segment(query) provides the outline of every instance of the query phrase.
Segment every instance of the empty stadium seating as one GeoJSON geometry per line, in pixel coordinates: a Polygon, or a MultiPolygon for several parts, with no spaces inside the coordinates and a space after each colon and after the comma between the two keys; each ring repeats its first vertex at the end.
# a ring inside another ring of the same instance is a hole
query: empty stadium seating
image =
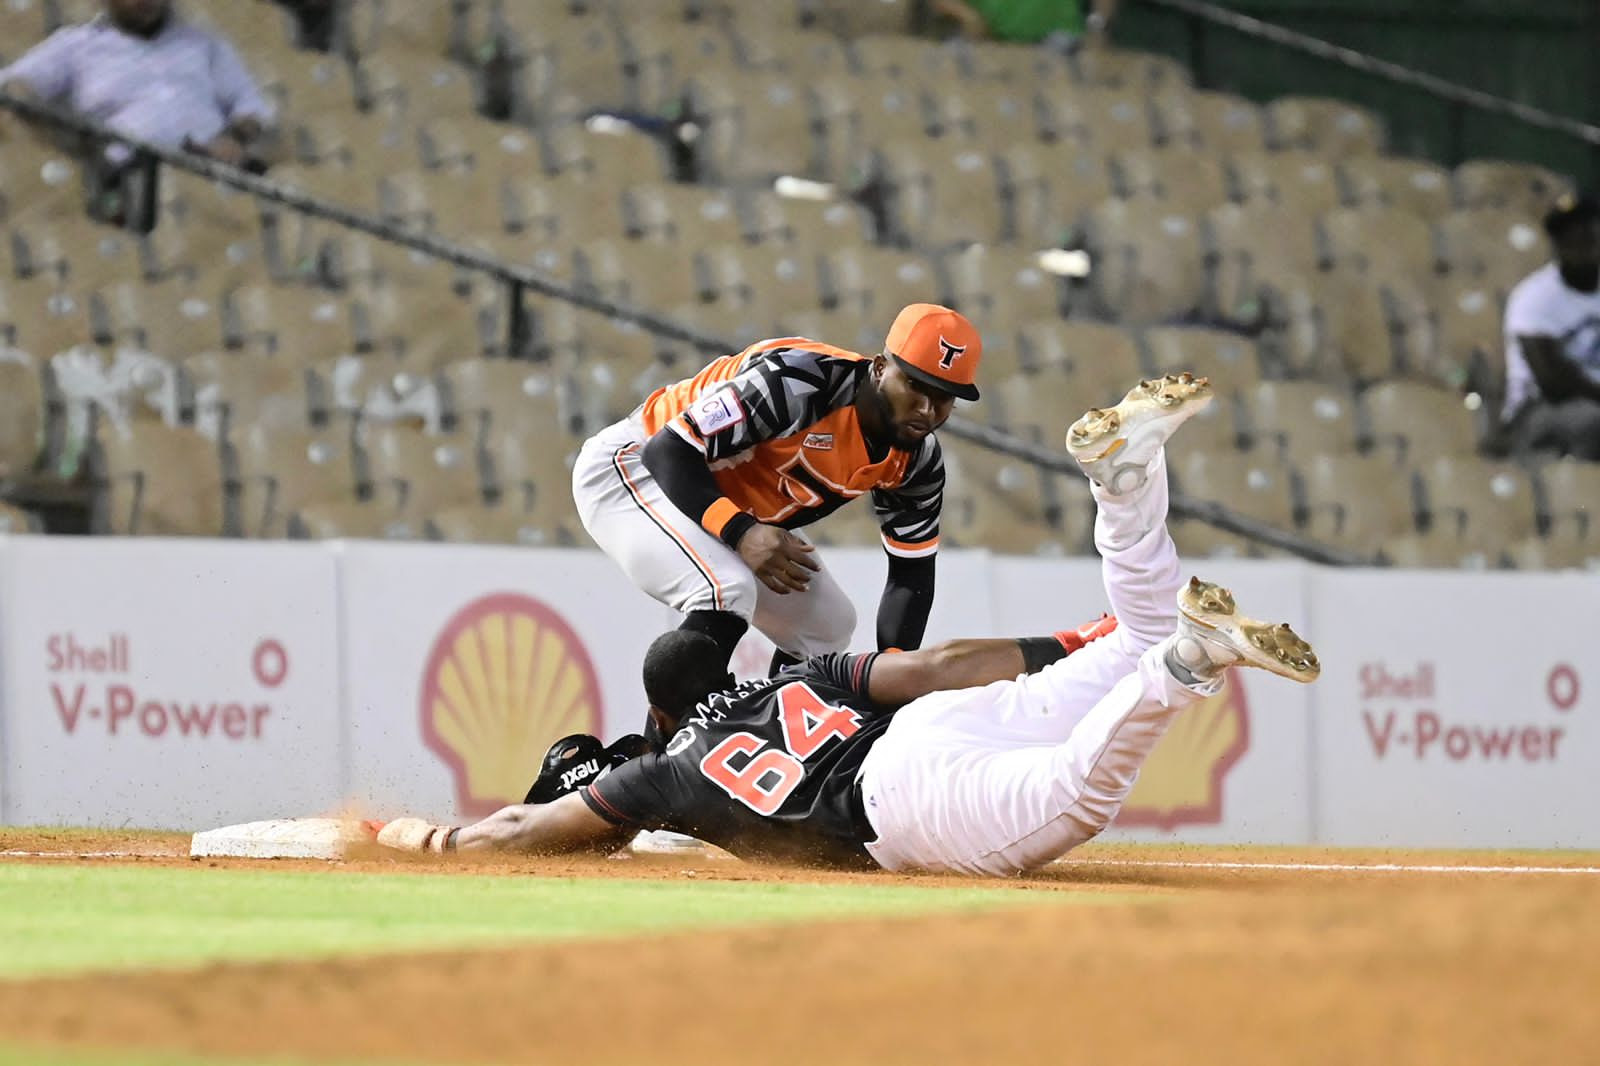
{"type": "MultiPolygon", "coordinates": [[[[1191,370],[1212,377],[1220,401],[1189,429],[1173,475],[1185,491],[1358,551],[1423,565],[1577,566],[1594,557],[1600,486],[1582,465],[1487,467],[1473,457],[1498,398],[1499,315],[1506,290],[1548,257],[1536,219],[1567,180],[1531,164],[1475,159],[1453,169],[1389,153],[1384,119],[1346,101],[1294,95],[1265,103],[1191,86],[1185,67],[1163,56],[1112,48],[1058,54],[990,42],[955,46],[908,36],[914,3],[831,0],[664,4],[646,13],[566,0],[344,0],[328,54],[298,49],[281,10],[260,0],[239,0],[203,13],[233,37],[282,116],[275,180],[540,271],[594,296],[632,302],[730,340],[796,332],[872,353],[901,304],[947,300],[973,317],[986,335],[985,401],[962,414],[1047,442],[1085,405],[1112,403],[1138,375],[1191,370]],[[797,198],[780,175],[828,180],[797,198]],[[1070,271],[1038,253],[1086,252],[1070,271]]],[[[580,542],[564,474],[579,437],[706,355],[540,296],[520,347],[513,350],[505,291],[492,280],[167,167],[157,187],[160,225],[142,236],[82,217],[83,171],[67,153],[31,136],[0,144],[0,312],[1,482],[42,468],[68,411],[95,452],[102,529],[122,533],[419,537],[531,544],[580,542]]],[[[1025,552],[1089,550],[1082,486],[968,445],[952,446],[951,542],[1025,552]]],[[[0,33],[24,46],[80,11],[69,4],[0,5],[0,33]]],[[[1248,541],[1190,520],[1177,529],[1185,551],[1264,554],[1248,541]]],[[[876,534],[865,508],[848,509],[818,539],[871,544],[876,534]]]]}

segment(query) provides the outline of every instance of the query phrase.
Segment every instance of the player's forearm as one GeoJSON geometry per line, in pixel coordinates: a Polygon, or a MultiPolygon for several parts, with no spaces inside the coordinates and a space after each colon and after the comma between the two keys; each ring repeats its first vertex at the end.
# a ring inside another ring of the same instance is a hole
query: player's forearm
{"type": "Polygon", "coordinates": [[[889,573],[879,607],[877,619],[877,639],[880,650],[892,648],[911,651],[921,646],[934,597],[936,581],[936,565],[934,555],[913,560],[890,555],[889,573]]]}
{"type": "Polygon", "coordinates": [[[725,497],[701,454],[685,440],[669,429],[663,429],[653,435],[641,451],[641,460],[674,506],[733,548],[737,548],[739,539],[757,522],[754,516],[740,510],[725,497]]]}
{"type": "Polygon", "coordinates": [[[479,822],[462,828],[456,834],[452,843],[456,851],[511,851],[535,854],[556,854],[587,850],[611,850],[624,844],[634,831],[611,825],[592,813],[574,792],[548,804],[522,804],[505,807],[479,822]]]}

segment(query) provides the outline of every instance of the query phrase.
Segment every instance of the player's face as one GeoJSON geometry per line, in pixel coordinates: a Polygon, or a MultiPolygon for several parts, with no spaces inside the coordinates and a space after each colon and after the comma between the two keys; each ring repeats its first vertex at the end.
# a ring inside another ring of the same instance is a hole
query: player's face
{"type": "Polygon", "coordinates": [[[1556,257],[1562,274],[1569,284],[1586,291],[1593,291],[1600,280],[1600,219],[1582,225],[1574,226],[1563,233],[1554,242],[1556,257]]]}
{"type": "Polygon", "coordinates": [[[953,410],[955,396],[917,381],[904,374],[896,364],[879,356],[877,380],[888,437],[896,448],[909,449],[917,447],[926,436],[944,424],[953,410]]]}

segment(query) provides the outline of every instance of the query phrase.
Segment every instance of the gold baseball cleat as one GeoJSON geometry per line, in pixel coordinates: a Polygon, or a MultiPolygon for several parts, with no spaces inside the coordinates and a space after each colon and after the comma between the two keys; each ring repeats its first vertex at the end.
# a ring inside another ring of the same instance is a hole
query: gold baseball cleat
{"type": "Polygon", "coordinates": [[[1256,667],[1302,683],[1315,681],[1320,673],[1320,663],[1311,645],[1292,630],[1288,623],[1272,624],[1258,621],[1237,613],[1234,597],[1228,589],[1195,577],[1179,594],[1178,603],[1180,613],[1179,634],[1199,641],[1217,666],[1242,665],[1256,667]]]}
{"type": "Polygon", "coordinates": [[[1118,404],[1110,409],[1090,409],[1071,426],[1066,437],[1066,448],[1090,479],[1114,493],[1125,493],[1141,487],[1158,452],[1181,424],[1208,405],[1213,397],[1209,379],[1185,373],[1140,381],[1118,404]]]}

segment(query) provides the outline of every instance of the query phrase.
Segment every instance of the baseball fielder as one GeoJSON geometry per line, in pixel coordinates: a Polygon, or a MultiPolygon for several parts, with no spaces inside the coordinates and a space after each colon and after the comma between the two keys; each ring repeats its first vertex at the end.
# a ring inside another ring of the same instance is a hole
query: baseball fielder
{"type": "Polygon", "coordinates": [[[1119,624],[1069,656],[1039,640],[968,640],[904,654],[823,655],[768,679],[725,690],[715,646],[699,634],[676,631],[656,640],[644,664],[651,714],[671,737],[664,750],[628,760],[549,804],[511,806],[475,825],[455,829],[408,818],[391,822],[378,833],[379,844],[414,851],[501,849],[548,852],[620,845],[641,827],[663,827],[695,836],[744,856],[1007,876],[1038,867],[1098,834],[1110,823],[1135,782],[1140,766],[1177,714],[1221,688],[1231,667],[1252,666],[1304,683],[1321,672],[1315,653],[1286,625],[1270,626],[1240,615],[1228,591],[1193,578],[1185,587],[1166,524],[1167,494],[1164,443],[1179,425],[1212,399],[1208,381],[1184,375],[1140,383],[1114,409],[1089,411],[1070,428],[1066,446],[1091,480],[1098,508],[1095,530],[1106,591],[1119,624]]]}
{"type": "Polygon", "coordinates": [[[683,628],[707,634],[722,648],[726,662],[751,623],[779,649],[773,667],[844,648],[856,628],[854,607],[798,530],[870,491],[890,565],[877,623],[879,647],[919,647],[933,598],[945,469],[935,431],[949,416],[956,398],[975,399],[982,340],[970,322],[950,308],[917,303],[902,310],[893,323],[883,353],[871,358],[804,338],[772,338],[713,362],[693,378],[658,389],[633,413],[587,440],[573,470],[573,494],[580,517],[593,539],[644,592],[684,613],[683,628]]]}

